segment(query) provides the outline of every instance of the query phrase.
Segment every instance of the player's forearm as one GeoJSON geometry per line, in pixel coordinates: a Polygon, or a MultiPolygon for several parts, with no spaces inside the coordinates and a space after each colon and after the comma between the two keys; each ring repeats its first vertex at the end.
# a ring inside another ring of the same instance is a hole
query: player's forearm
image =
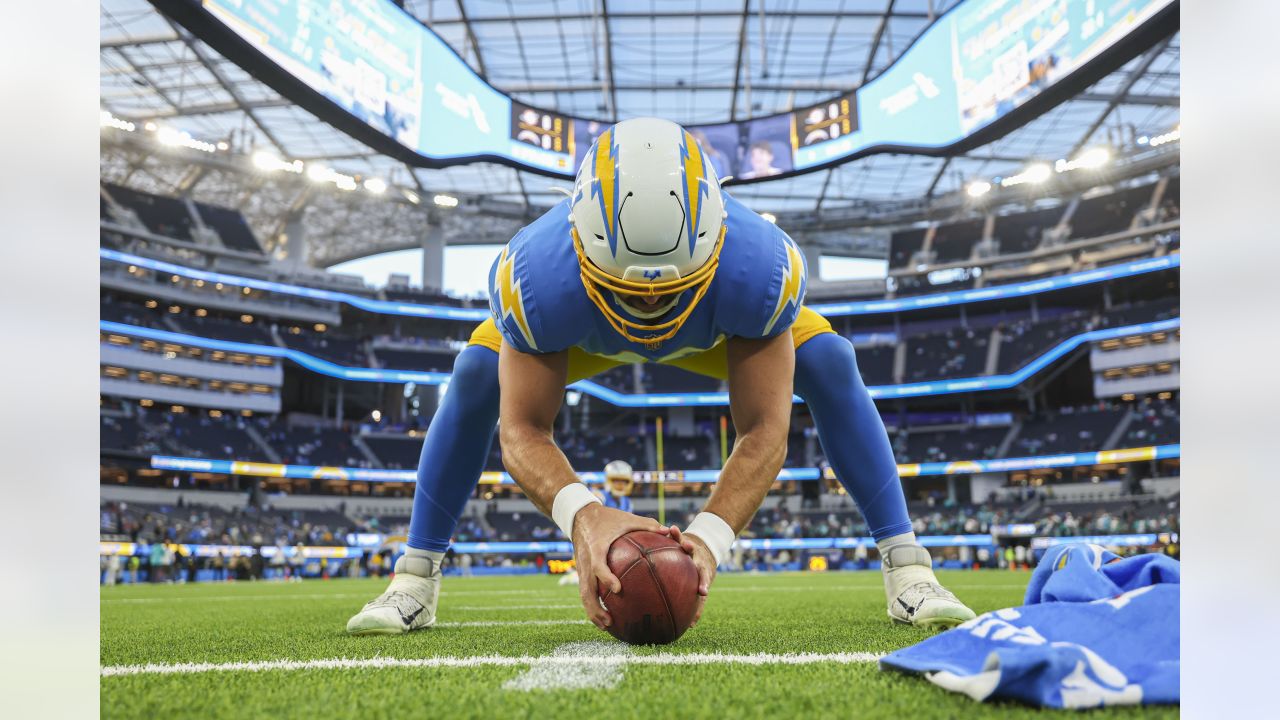
{"type": "MultiPolygon", "coordinates": [[[[746,527],[776,478],[785,458],[792,399],[792,376],[794,372],[794,351],[790,332],[772,338],[755,340],[731,338],[726,347],[730,392],[730,407],[738,437],[733,450],[704,509],[724,521],[735,535],[746,527]]],[[[722,526],[717,533],[722,543],[728,540],[722,526]]]]}
{"type": "Polygon", "coordinates": [[[570,464],[549,433],[533,427],[503,424],[500,428],[500,440],[504,465],[516,483],[540,511],[549,516],[557,493],[565,486],[579,481],[570,464]]]}
{"type": "Polygon", "coordinates": [[[761,428],[739,436],[704,509],[720,517],[738,534],[748,525],[777,477],[785,460],[788,427],[761,428]]]}

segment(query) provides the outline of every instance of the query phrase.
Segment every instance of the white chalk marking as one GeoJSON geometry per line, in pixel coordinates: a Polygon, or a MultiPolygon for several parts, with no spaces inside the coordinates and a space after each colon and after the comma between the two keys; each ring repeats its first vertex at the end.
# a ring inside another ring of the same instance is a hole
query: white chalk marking
{"type": "Polygon", "coordinates": [[[443,609],[450,611],[458,610],[463,611],[489,611],[522,610],[563,609],[582,609],[582,604],[554,604],[532,605],[499,605],[477,606],[447,606],[443,609]]]}
{"type": "Polygon", "coordinates": [[[503,689],[525,692],[555,690],[612,689],[623,680],[625,662],[632,655],[630,648],[621,643],[596,640],[568,643],[555,648],[547,658],[534,661],[529,669],[504,683],[503,689]],[[578,662],[563,662],[564,658],[578,662]]]}
{"type": "Polygon", "coordinates": [[[196,674],[214,672],[253,672],[340,669],[519,667],[523,666],[561,664],[580,666],[593,664],[610,665],[670,665],[693,666],[730,664],[758,666],[764,665],[859,664],[877,662],[882,655],[866,652],[828,653],[796,653],[776,654],[672,653],[663,652],[647,655],[630,655],[621,660],[616,656],[598,657],[563,656],[506,656],[496,655],[461,657],[395,658],[390,657],[295,660],[290,659],[215,663],[187,663],[103,666],[101,672],[102,677],[141,675],[196,674]]]}
{"type": "MultiPolygon", "coordinates": [[[[876,585],[799,585],[777,586],[733,586],[721,587],[713,585],[711,591],[715,593],[720,592],[799,592],[822,591],[878,591],[883,592],[884,587],[876,585]]],[[[970,584],[947,584],[943,586],[952,589],[1025,589],[1027,584],[1008,584],[992,585],[970,584]]]]}
{"type": "MultiPolygon", "coordinates": [[[[117,597],[101,597],[100,602],[105,604],[116,603],[155,603],[260,600],[329,599],[345,599],[358,598],[371,599],[377,595],[367,591],[366,593],[316,593],[221,595],[193,595],[170,597],[121,598],[117,597]]],[[[441,596],[483,595],[485,596],[563,594],[555,588],[544,590],[446,591],[441,592],[441,596]]]]}
{"type": "Polygon", "coordinates": [[[591,623],[585,619],[550,619],[546,620],[523,620],[501,621],[472,621],[450,622],[437,622],[433,627],[439,628],[460,627],[490,627],[513,626],[536,626],[559,625],[586,625],[591,623]]]}

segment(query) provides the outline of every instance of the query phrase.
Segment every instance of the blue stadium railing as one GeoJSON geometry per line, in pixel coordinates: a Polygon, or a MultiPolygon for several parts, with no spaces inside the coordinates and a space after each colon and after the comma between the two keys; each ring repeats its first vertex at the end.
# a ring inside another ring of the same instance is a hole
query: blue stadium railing
{"type": "MultiPolygon", "coordinates": [[[[737,538],[735,545],[744,550],[770,551],[783,550],[840,550],[876,547],[872,537],[838,537],[834,538],[737,538]]],[[[484,541],[478,542],[453,542],[450,547],[454,552],[464,554],[501,554],[505,555],[538,554],[570,556],[573,552],[572,544],[566,541],[484,541]]],[[[364,533],[358,542],[354,534],[348,536],[346,546],[301,546],[301,552],[304,558],[326,561],[361,558],[367,551],[381,549],[390,538],[381,534],[364,533]]],[[[1035,537],[1035,544],[1042,547],[1066,543],[1090,543],[1108,546],[1146,547],[1178,537],[1176,533],[1133,533],[1101,536],[1035,537]]],[[[274,557],[280,550],[276,546],[224,545],[179,543],[183,555],[204,558],[261,555],[265,558],[274,557]]],[[[923,547],[997,547],[991,534],[963,534],[956,535],[920,536],[918,540],[923,547]]],[[[118,555],[123,556],[146,555],[149,546],[144,543],[100,541],[99,552],[101,556],[118,555]]],[[[290,558],[300,552],[297,546],[284,546],[283,553],[290,558]]]]}
{"type": "MultiPolygon", "coordinates": [[[[807,304],[810,308],[827,317],[881,314],[1021,297],[1180,267],[1180,254],[1176,254],[1134,261],[1042,279],[991,287],[894,299],[807,304]]],[[[463,308],[379,300],[343,292],[319,289],[192,268],[105,248],[99,248],[102,259],[193,279],[345,304],[374,313],[463,321],[479,322],[489,317],[488,308],[463,308]]]]}
{"type": "MultiPolygon", "coordinates": [[[[899,476],[906,477],[951,475],[1084,466],[1180,458],[1180,443],[1133,448],[1000,459],[904,464],[898,466],[899,476]]],[[[156,455],[150,458],[151,467],[157,469],[230,475],[375,482],[415,482],[417,474],[415,470],[299,465],[156,455]]],[[[664,471],[665,482],[715,483],[719,476],[719,470],[664,471]]],[[[813,481],[819,479],[818,468],[784,468],[777,478],[781,481],[813,481]]],[[[480,484],[503,485],[515,484],[508,473],[490,471],[481,474],[480,484]]],[[[602,484],[605,476],[598,472],[577,473],[585,484],[602,484]]],[[[643,483],[656,482],[656,473],[638,473],[637,481],[643,483]]],[[[835,479],[828,468],[827,479],[835,479]]]]}
{"type": "MultiPolygon", "coordinates": [[[[440,372],[346,367],[295,349],[222,340],[108,321],[100,319],[100,329],[105,332],[223,351],[286,358],[309,370],[338,379],[367,382],[400,383],[413,382],[422,385],[439,385],[449,382],[450,373],[440,372]]],[[[1013,388],[1085,343],[1121,337],[1173,330],[1180,327],[1180,317],[1161,321],[1088,331],[1066,339],[1053,348],[1012,373],[986,376],[868,387],[874,399],[905,398],[1013,388]]],[[[622,393],[589,380],[580,380],[568,387],[620,407],[723,406],[728,404],[728,392],[693,393],[622,393]]]]}

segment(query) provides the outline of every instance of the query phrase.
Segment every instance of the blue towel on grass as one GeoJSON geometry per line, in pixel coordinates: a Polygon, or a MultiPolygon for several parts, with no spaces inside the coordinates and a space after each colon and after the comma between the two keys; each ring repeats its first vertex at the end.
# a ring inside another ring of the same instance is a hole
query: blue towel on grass
{"type": "Polygon", "coordinates": [[[1087,708],[1110,705],[1175,704],[1179,702],[1179,562],[1164,555],[1151,554],[1122,558],[1092,543],[1051,547],[1033,573],[1023,606],[990,612],[915,645],[890,654],[881,660],[882,668],[921,673],[934,684],[979,700],[1012,699],[1046,707],[1087,708]]]}

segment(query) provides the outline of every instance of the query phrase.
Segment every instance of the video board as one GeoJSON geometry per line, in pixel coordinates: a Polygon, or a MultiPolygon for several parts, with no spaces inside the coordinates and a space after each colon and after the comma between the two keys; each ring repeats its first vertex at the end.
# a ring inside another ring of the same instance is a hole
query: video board
{"type": "MultiPolygon", "coordinates": [[[[1174,0],[963,0],[933,22],[888,68],[854,91],[785,113],[740,121],[689,127],[720,174],[746,182],[793,175],[877,151],[937,153],[987,129],[1079,71],[1104,52],[1174,11],[1174,0]]],[[[569,116],[516,101],[485,81],[442,39],[415,18],[387,0],[152,0],[157,6],[232,59],[245,65],[273,65],[261,76],[289,98],[298,83],[396,147],[390,149],[421,165],[437,167],[490,159],[552,176],[571,177],[592,143],[608,122],[569,116]]],[[[349,131],[354,125],[321,112],[325,119],[349,131]]]]}

